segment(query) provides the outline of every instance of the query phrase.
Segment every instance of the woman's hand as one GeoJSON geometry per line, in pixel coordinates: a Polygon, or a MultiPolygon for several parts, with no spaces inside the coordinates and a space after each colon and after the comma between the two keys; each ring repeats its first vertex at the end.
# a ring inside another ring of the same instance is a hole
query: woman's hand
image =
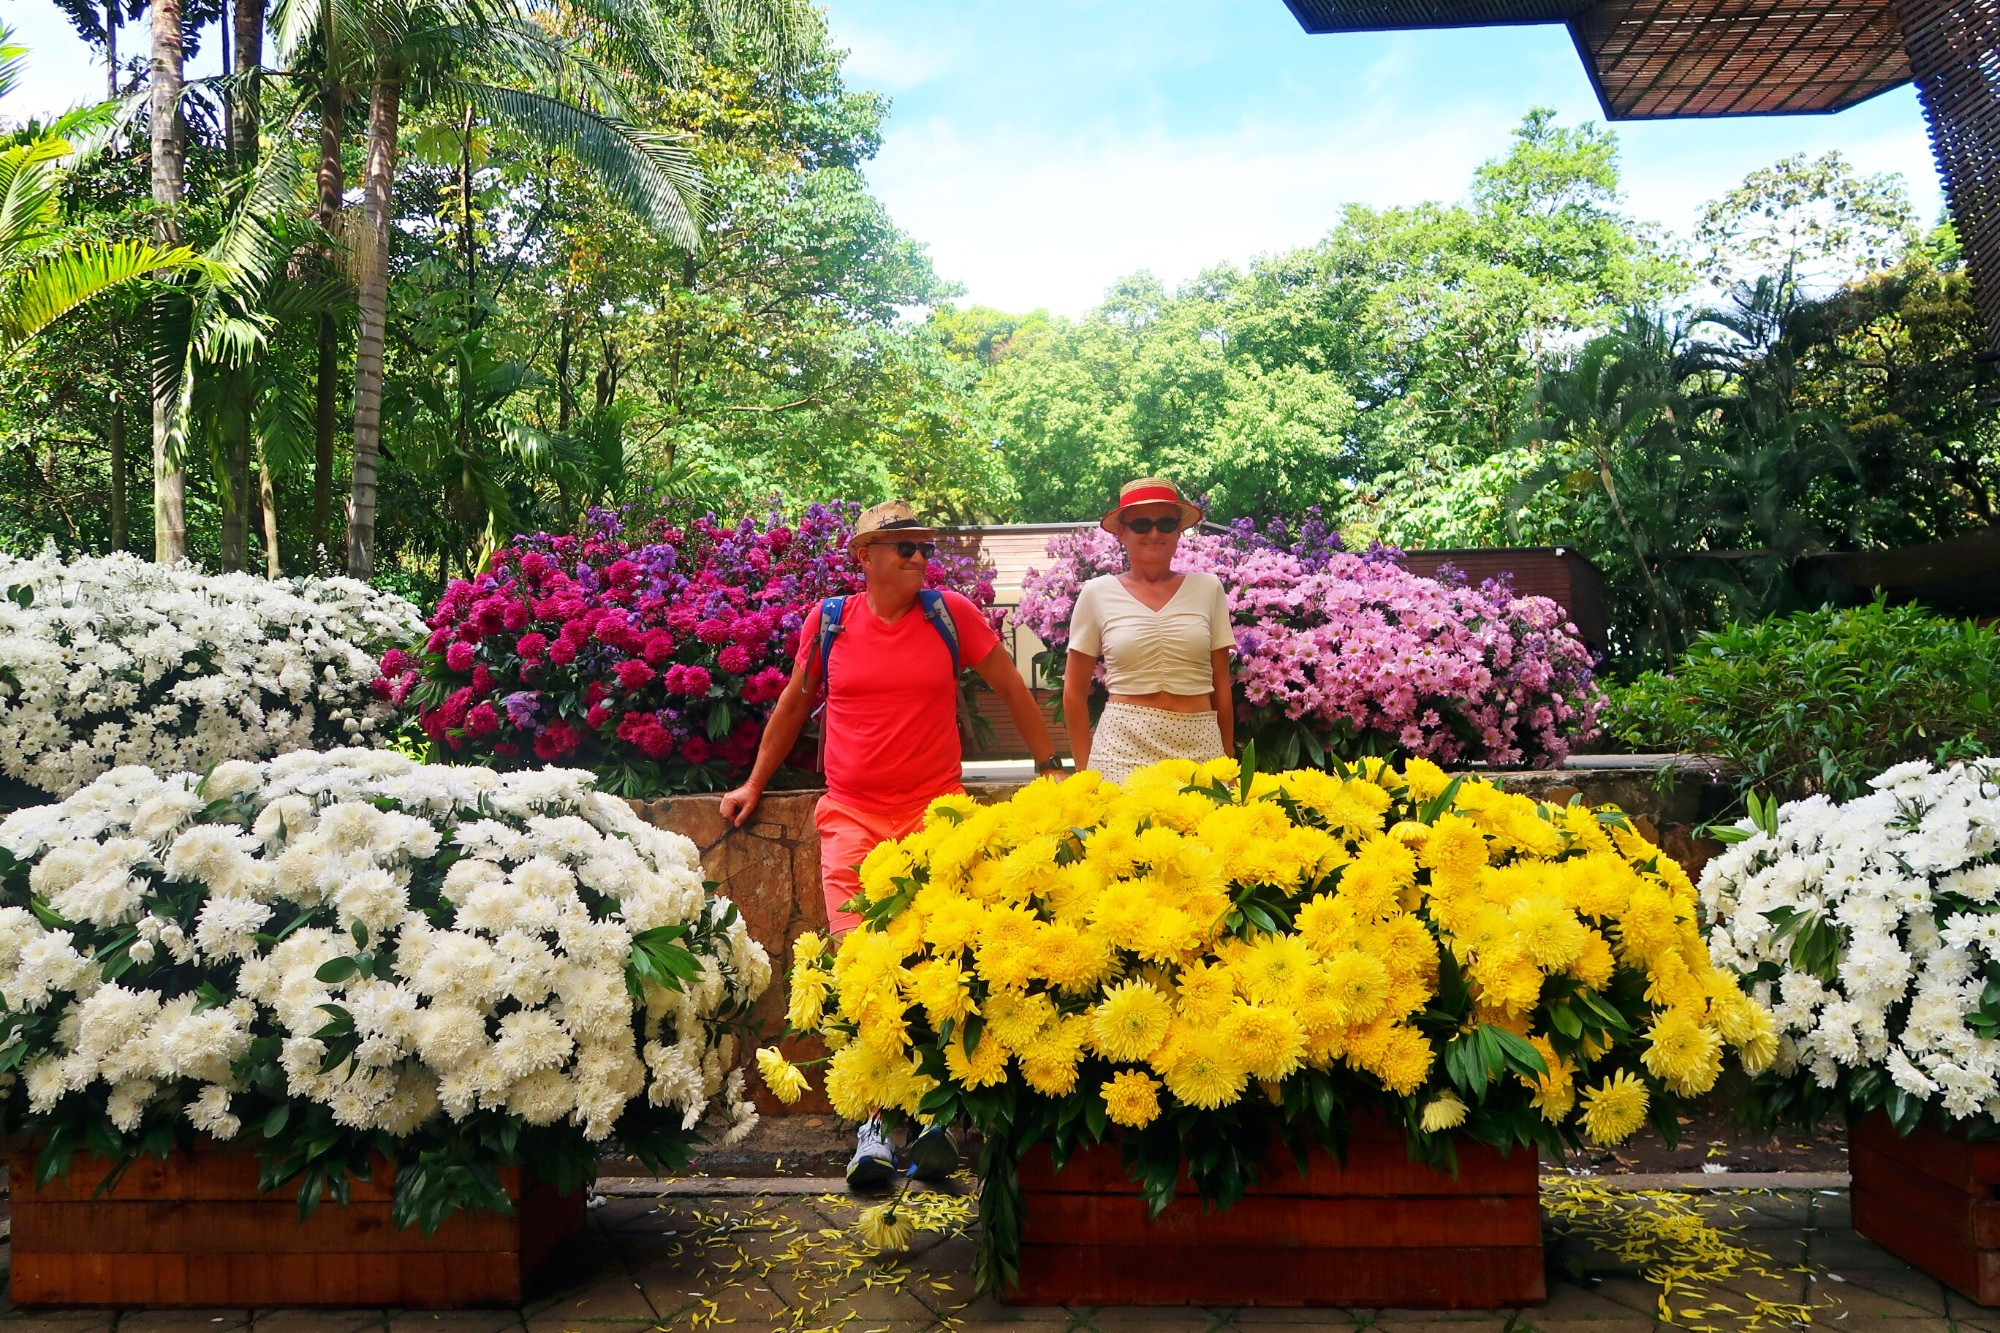
{"type": "Polygon", "coordinates": [[[1070,738],[1075,770],[1081,772],[1089,766],[1092,733],[1089,722],[1089,694],[1098,659],[1093,656],[1072,650],[1067,653],[1063,683],[1064,724],[1070,738]]]}

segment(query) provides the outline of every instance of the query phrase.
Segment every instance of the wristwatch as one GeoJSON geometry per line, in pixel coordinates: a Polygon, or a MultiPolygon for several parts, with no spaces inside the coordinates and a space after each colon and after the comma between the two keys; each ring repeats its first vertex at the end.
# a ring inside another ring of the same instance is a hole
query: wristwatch
{"type": "Polygon", "coordinates": [[[1037,776],[1050,773],[1061,773],[1065,770],[1061,758],[1052,755],[1048,759],[1036,761],[1034,770],[1037,776]]]}

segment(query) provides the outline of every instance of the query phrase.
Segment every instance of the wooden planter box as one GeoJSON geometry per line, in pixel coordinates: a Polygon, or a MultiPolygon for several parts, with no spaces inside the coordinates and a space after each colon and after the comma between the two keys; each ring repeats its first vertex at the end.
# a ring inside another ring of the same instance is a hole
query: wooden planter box
{"type": "Polygon", "coordinates": [[[1103,1145],[1075,1154],[1058,1172],[1046,1147],[1034,1149],[1019,1170],[1023,1197],[1019,1286],[1006,1297],[1013,1304],[1399,1307],[1451,1309],[1516,1307],[1546,1300],[1536,1155],[1520,1149],[1506,1157],[1480,1144],[1459,1144],[1457,1177],[1409,1162],[1402,1132],[1356,1125],[1344,1167],[1329,1154],[1318,1155],[1302,1177],[1289,1153],[1279,1150],[1266,1162],[1260,1183],[1226,1212],[1204,1211],[1190,1184],[1157,1219],[1149,1219],[1140,1186],[1126,1177],[1116,1146],[1103,1145]]]}
{"type": "Polygon", "coordinates": [[[1885,1115],[1875,1112],[1850,1126],[1851,1218],[1855,1231],[1977,1303],[2000,1306],[2000,1140],[1969,1142],[1961,1135],[1922,1124],[1906,1137],[1898,1134],[1885,1115]]]}
{"type": "Polygon", "coordinates": [[[81,1305],[165,1307],[369,1306],[441,1307],[520,1304],[528,1277],[555,1245],[582,1229],[585,1206],[583,1191],[566,1198],[536,1181],[524,1189],[518,1169],[503,1169],[502,1181],[516,1209],[512,1214],[458,1213],[427,1238],[418,1228],[400,1229],[390,1221],[392,1178],[387,1162],[379,1164],[375,1182],[353,1182],[348,1205],[324,1202],[301,1223],[294,1190],[260,1194],[254,1156],[219,1148],[198,1148],[165,1159],[142,1158],[131,1165],[111,1192],[95,1194],[110,1169],[105,1161],[78,1155],[67,1176],[36,1189],[34,1150],[10,1152],[12,1300],[22,1306],[81,1305]]]}

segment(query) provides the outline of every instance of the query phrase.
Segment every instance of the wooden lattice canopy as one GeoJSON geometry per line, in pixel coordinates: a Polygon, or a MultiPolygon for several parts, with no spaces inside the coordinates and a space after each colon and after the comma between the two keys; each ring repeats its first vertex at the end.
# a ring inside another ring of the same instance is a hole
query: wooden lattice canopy
{"type": "Polygon", "coordinates": [[[1835,111],[1907,82],[1912,74],[1891,0],[1346,0],[1285,0],[1302,25],[1310,32],[1561,22],[1567,24],[1609,118],[1632,119],[1835,111]]]}
{"type": "Polygon", "coordinates": [[[1946,191],[1994,348],[2000,349],[2000,0],[1284,0],[1306,31],[1316,33],[1561,22],[1568,26],[1608,117],[1617,120],[1838,111],[1914,79],[1923,103],[1946,191]]]}

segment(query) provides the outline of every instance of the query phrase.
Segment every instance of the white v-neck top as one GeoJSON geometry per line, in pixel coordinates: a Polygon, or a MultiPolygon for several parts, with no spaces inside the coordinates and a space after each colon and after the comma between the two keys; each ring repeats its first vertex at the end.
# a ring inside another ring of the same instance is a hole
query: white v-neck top
{"type": "Polygon", "coordinates": [[[1217,576],[1204,572],[1187,573],[1171,599],[1157,612],[1146,606],[1113,574],[1090,579],[1080,591],[1072,612],[1068,649],[1103,659],[1108,690],[1115,694],[1169,693],[1186,696],[1207,695],[1213,690],[1212,652],[1235,644],[1224,590],[1217,576]]]}

